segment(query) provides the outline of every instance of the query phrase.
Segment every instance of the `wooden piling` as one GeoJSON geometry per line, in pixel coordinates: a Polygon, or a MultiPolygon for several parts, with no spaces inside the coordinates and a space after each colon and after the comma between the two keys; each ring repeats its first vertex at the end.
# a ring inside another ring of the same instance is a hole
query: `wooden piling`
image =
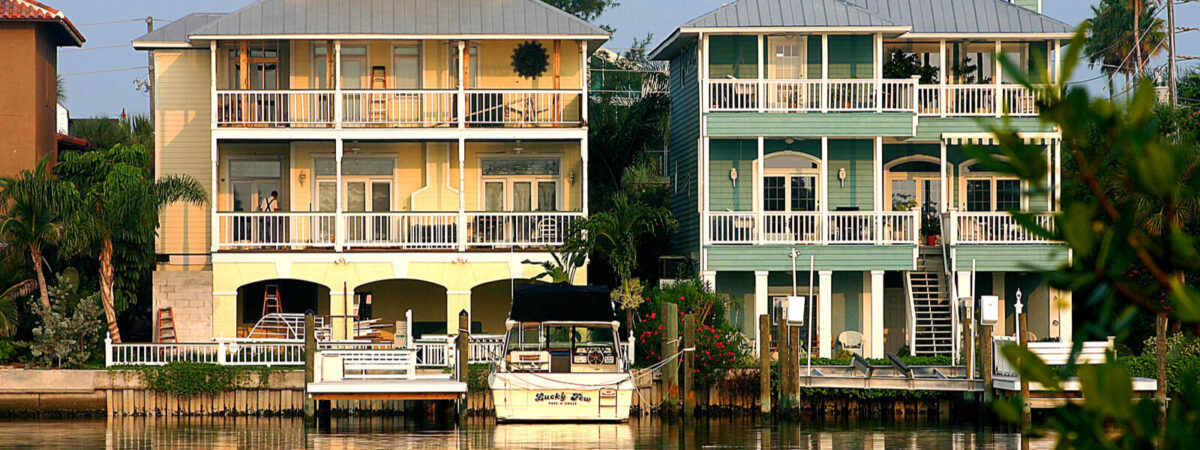
{"type": "Polygon", "coordinates": [[[683,373],[683,392],[684,402],[683,411],[685,416],[690,418],[694,413],[696,402],[696,393],[694,387],[695,357],[695,347],[697,343],[696,335],[697,329],[696,314],[687,314],[684,318],[684,338],[683,349],[692,349],[683,355],[684,362],[683,373]]]}
{"type": "MultiPolygon", "coordinates": [[[[1028,430],[1032,420],[1029,383],[1026,377],[1020,377],[1020,383],[1022,406],[1022,422],[1023,430],[1028,430]]],[[[1018,326],[1018,338],[1019,344],[1023,349],[1028,350],[1028,342],[1027,313],[1023,313],[1019,315],[1018,326]]]]}
{"type": "MultiPolygon", "coordinates": [[[[305,379],[306,385],[313,382],[315,378],[314,370],[315,366],[316,343],[315,328],[315,318],[313,314],[309,313],[305,315],[304,329],[305,349],[305,379]]],[[[311,418],[315,417],[316,407],[312,399],[305,396],[304,404],[303,408],[305,417],[311,418]]]]}
{"type": "Polygon", "coordinates": [[[679,346],[678,323],[679,317],[677,304],[665,301],[661,306],[660,312],[663,329],[661,352],[662,358],[673,358],[663,366],[662,379],[665,396],[663,404],[664,409],[674,411],[679,405],[680,400],[679,383],[679,360],[675,357],[678,352],[679,346]]]}
{"type": "Polygon", "coordinates": [[[770,316],[766,314],[759,315],[759,328],[760,332],[759,341],[760,375],[760,408],[762,414],[769,414],[771,411],[772,400],[771,395],[771,385],[770,364],[771,360],[770,345],[771,340],[770,321],[770,316]]]}
{"type": "MultiPolygon", "coordinates": [[[[457,381],[464,382],[468,381],[469,377],[469,371],[468,364],[470,357],[470,328],[469,313],[463,309],[459,314],[458,319],[458,336],[456,342],[456,351],[457,381]]],[[[459,405],[459,411],[460,416],[465,417],[467,410],[465,402],[460,400],[459,405]]]]}
{"type": "Polygon", "coordinates": [[[989,403],[994,398],[993,389],[993,379],[994,371],[993,358],[996,356],[993,354],[994,348],[992,336],[993,328],[991,325],[985,325],[981,327],[980,340],[981,350],[980,348],[982,374],[983,378],[983,399],[985,403],[989,403]]]}

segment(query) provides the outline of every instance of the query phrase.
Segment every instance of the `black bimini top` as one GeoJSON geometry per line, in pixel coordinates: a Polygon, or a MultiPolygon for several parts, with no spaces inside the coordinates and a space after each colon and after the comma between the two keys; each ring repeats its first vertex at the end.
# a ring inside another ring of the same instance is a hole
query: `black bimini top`
{"type": "Polygon", "coordinates": [[[609,289],[601,286],[577,286],[566,283],[546,284],[531,284],[516,285],[509,319],[514,321],[521,322],[572,321],[605,322],[615,321],[616,316],[609,289]]]}

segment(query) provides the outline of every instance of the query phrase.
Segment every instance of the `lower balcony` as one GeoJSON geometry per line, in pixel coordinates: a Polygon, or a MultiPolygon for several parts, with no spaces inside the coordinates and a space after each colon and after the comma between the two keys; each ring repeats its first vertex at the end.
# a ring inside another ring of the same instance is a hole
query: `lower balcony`
{"type": "MultiPolygon", "coordinates": [[[[950,245],[990,245],[1025,244],[1058,244],[1061,242],[1046,239],[1031,232],[1016,221],[1012,215],[1006,212],[949,212],[943,216],[943,230],[950,241],[950,245]]],[[[1055,226],[1054,213],[1039,213],[1033,216],[1035,223],[1052,231],[1055,226]]]]}
{"type": "Polygon", "coordinates": [[[218,212],[217,216],[219,227],[217,242],[220,250],[398,250],[402,251],[423,250],[546,250],[561,246],[584,216],[581,212],[347,212],[341,214],[328,212],[218,212]]]}
{"type": "Polygon", "coordinates": [[[839,211],[813,212],[708,212],[707,219],[709,226],[709,244],[761,244],[765,245],[862,244],[889,245],[916,245],[919,237],[920,221],[919,211],[882,212],[866,211],[839,211]]]}

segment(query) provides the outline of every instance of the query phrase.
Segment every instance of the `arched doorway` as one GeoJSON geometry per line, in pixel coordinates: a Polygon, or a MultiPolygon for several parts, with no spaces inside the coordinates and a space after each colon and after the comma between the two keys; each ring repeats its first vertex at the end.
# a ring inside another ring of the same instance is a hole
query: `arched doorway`
{"type": "Polygon", "coordinates": [[[311,311],[318,315],[329,315],[330,288],[308,281],[289,279],[272,279],[246,284],[237,289],[237,312],[239,336],[244,335],[243,331],[248,332],[262,318],[264,309],[263,305],[269,285],[278,290],[279,306],[279,312],[301,314],[311,311]]]}
{"type": "MultiPolygon", "coordinates": [[[[360,285],[354,289],[357,301],[360,320],[371,319],[379,319],[379,324],[391,324],[405,320],[405,313],[412,309],[412,335],[417,337],[428,334],[447,334],[447,288],[437,284],[413,279],[390,279],[360,285]]],[[[385,328],[389,333],[394,333],[394,328],[385,328]]]]}
{"type": "Polygon", "coordinates": [[[512,305],[512,289],[516,286],[532,282],[527,279],[504,279],[478,285],[471,290],[471,318],[473,331],[485,334],[503,334],[505,330],[505,324],[512,305]]]}

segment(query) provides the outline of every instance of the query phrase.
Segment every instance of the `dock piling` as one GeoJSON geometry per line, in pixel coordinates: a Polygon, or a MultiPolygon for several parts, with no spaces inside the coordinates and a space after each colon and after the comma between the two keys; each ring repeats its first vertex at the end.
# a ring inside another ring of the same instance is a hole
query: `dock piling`
{"type": "MultiPolygon", "coordinates": [[[[468,364],[470,357],[470,349],[469,345],[470,337],[470,326],[469,313],[463,309],[458,316],[458,335],[456,341],[456,380],[462,382],[469,382],[469,371],[468,364]]],[[[458,402],[459,410],[459,414],[465,418],[468,411],[466,403],[461,397],[458,402]]]]}
{"type": "MultiPolygon", "coordinates": [[[[305,315],[304,327],[305,357],[305,381],[306,385],[314,381],[315,356],[316,350],[315,323],[315,318],[313,314],[309,313],[305,315]]],[[[305,416],[310,418],[315,417],[316,409],[315,401],[309,396],[305,395],[303,409],[305,416]]]]}
{"type": "Polygon", "coordinates": [[[665,409],[673,411],[679,406],[680,399],[679,394],[679,363],[676,357],[679,348],[678,321],[678,305],[670,302],[663,302],[660,312],[662,319],[663,333],[661,349],[662,358],[673,358],[663,366],[662,383],[665,395],[663,404],[665,409]]]}
{"type": "Polygon", "coordinates": [[[696,403],[696,393],[694,387],[695,357],[695,347],[697,342],[696,335],[697,329],[696,314],[689,313],[684,316],[684,349],[691,349],[683,355],[684,360],[683,381],[684,414],[687,418],[694,414],[696,403]]]}
{"type": "Polygon", "coordinates": [[[759,340],[760,378],[760,406],[762,414],[770,414],[772,405],[770,365],[771,361],[770,344],[771,340],[770,321],[770,316],[762,313],[759,317],[760,342],[759,340]]]}

